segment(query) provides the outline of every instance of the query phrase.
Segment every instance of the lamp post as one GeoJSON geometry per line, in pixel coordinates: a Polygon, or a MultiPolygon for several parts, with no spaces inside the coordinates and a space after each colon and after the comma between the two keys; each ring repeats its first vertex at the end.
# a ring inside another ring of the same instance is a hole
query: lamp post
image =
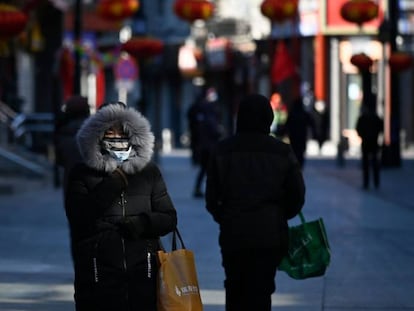
{"type": "MultiPolygon", "coordinates": [[[[74,15],[74,27],[73,25],[74,33],[74,46],[80,46],[82,30],[82,5],[81,0],[76,0],[75,4],[74,15]]],[[[81,63],[80,65],[81,57],[81,52],[79,48],[74,48],[74,59],[75,63],[74,68],[74,87],[73,91],[74,95],[80,95],[81,91],[81,63]]]]}
{"type": "MultiPolygon", "coordinates": [[[[389,110],[389,117],[385,118],[385,129],[384,142],[382,154],[382,165],[385,167],[401,167],[400,132],[400,104],[399,85],[400,85],[398,72],[394,70],[390,70],[390,85],[389,89],[390,91],[389,98],[391,99],[388,105],[390,105],[389,110]]],[[[396,39],[398,32],[399,2],[394,0],[388,0],[388,13],[387,20],[385,21],[381,30],[384,32],[379,34],[383,36],[383,40],[389,42],[389,49],[390,53],[389,56],[397,51],[397,46],[396,39]]]]}

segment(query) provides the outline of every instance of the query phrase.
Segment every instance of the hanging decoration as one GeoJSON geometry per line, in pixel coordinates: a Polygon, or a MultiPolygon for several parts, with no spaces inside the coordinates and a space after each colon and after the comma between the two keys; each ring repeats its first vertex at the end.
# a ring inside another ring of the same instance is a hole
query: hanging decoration
{"type": "Polygon", "coordinates": [[[212,2],[205,0],[176,0],[173,6],[173,10],[178,17],[189,22],[193,22],[199,19],[206,20],[212,17],[214,12],[214,5],[212,2]]]}
{"type": "Polygon", "coordinates": [[[280,23],[286,22],[285,21],[294,19],[297,15],[298,11],[298,0],[264,0],[260,7],[261,13],[273,22],[280,23]]]}
{"type": "Polygon", "coordinates": [[[133,37],[126,42],[121,45],[121,50],[127,52],[131,55],[139,59],[145,59],[151,57],[156,56],[162,53],[164,46],[163,42],[159,39],[147,37],[133,37]]]}
{"type": "Polygon", "coordinates": [[[379,9],[378,4],[373,1],[369,0],[351,0],[346,2],[345,2],[341,8],[340,13],[342,18],[347,21],[352,23],[356,23],[360,28],[362,24],[370,21],[378,17],[379,9]]]}
{"type": "Polygon", "coordinates": [[[97,6],[97,11],[98,15],[105,19],[109,20],[113,20],[120,21],[127,18],[132,16],[138,10],[140,5],[138,0],[101,0],[97,6]]]}
{"type": "Polygon", "coordinates": [[[412,57],[410,54],[403,52],[394,52],[390,55],[389,60],[389,65],[391,69],[392,70],[396,72],[404,71],[412,66],[412,57]]]}
{"type": "Polygon", "coordinates": [[[365,70],[369,70],[373,64],[373,60],[367,55],[364,53],[359,53],[351,56],[350,62],[360,70],[362,71],[365,70]]]}
{"type": "Polygon", "coordinates": [[[28,20],[28,16],[24,12],[20,11],[17,7],[11,5],[0,3],[0,40],[6,40],[16,36],[21,33],[24,29],[26,25],[28,20]]]}
{"type": "Polygon", "coordinates": [[[298,73],[296,66],[284,42],[280,40],[277,44],[274,55],[273,60],[271,71],[271,79],[272,83],[277,84],[285,80],[294,76],[298,73]]]}

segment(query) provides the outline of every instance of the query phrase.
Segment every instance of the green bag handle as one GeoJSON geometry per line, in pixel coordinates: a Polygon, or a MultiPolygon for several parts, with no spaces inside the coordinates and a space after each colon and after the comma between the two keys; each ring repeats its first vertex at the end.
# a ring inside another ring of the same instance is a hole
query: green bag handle
{"type": "Polygon", "coordinates": [[[298,214],[298,215],[300,218],[302,224],[305,224],[306,223],[303,213],[300,211],[298,214]]]}

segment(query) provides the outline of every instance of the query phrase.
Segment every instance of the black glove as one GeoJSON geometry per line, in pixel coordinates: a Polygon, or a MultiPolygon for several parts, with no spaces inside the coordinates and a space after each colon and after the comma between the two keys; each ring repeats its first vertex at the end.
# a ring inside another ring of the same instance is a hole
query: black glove
{"type": "Polygon", "coordinates": [[[148,216],[144,214],[140,214],[142,215],[134,216],[129,216],[120,222],[119,221],[118,226],[122,236],[129,239],[136,239],[140,238],[142,234],[146,229],[148,225],[149,221],[148,216]]]}

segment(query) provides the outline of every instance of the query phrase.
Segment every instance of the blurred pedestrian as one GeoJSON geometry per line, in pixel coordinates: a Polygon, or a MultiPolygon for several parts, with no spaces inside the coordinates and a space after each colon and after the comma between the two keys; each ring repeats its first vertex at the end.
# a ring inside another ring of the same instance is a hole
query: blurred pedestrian
{"type": "Polygon", "coordinates": [[[373,183],[375,188],[378,189],[380,185],[380,162],[379,158],[380,154],[380,149],[378,141],[380,135],[383,131],[383,121],[377,114],[375,110],[375,106],[363,104],[361,108],[361,113],[357,120],[356,130],[361,139],[362,163],[362,173],[363,189],[368,189],[370,182],[370,175],[373,174],[373,183]]]}
{"type": "Polygon", "coordinates": [[[305,156],[308,138],[308,131],[310,130],[314,133],[314,124],[313,120],[311,116],[304,108],[303,102],[301,97],[297,97],[292,103],[291,107],[289,111],[285,126],[286,133],[289,139],[290,144],[299,162],[301,168],[303,169],[305,161],[305,156]]]}
{"type": "Polygon", "coordinates": [[[77,135],[77,140],[84,162],[77,165],[71,170],[68,182],[66,213],[70,228],[72,253],[74,265],[75,279],[74,283],[76,311],[118,311],[137,310],[156,311],[157,266],[156,253],[160,248],[160,237],[173,231],[177,224],[176,211],[159,168],[151,159],[154,152],[154,137],[148,121],[140,112],[121,103],[115,103],[104,105],[84,122],[77,135]]]}
{"type": "Polygon", "coordinates": [[[271,295],[275,290],[275,277],[277,268],[288,249],[288,220],[298,214],[303,207],[305,196],[305,185],[299,164],[289,145],[270,135],[270,128],[273,118],[273,113],[268,99],[262,95],[252,94],[242,99],[238,111],[235,135],[219,142],[213,152],[207,173],[206,208],[220,227],[219,242],[221,248],[222,262],[225,271],[226,311],[242,311],[246,310],[271,311],[271,295]]]}
{"type": "Polygon", "coordinates": [[[63,168],[63,190],[64,198],[66,192],[68,175],[69,171],[76,164],[83,161],[82,160],[76,140],[76,136],[77,132],[83,123],[90,115],[90,110],[87,97],[75,95],[68,99],[62,108],[62,113],[58,117],[56,124],[56,138],[55,142],[56,158],[56,163],[63,168]]]}
{"type": "Polygon", "coordinates": [[[271,106],[273,111],[274,117],[271,127],[271,133],[276,137],[283,139],[283,137],[285,130],[285,125],[288,113],[287,110],[286,106],[283,101],[280,93],[274,92],[270,98],[271,106]]]}
{"type": "Polygon", "coordinates": [[[205,93],[190,108],[188,112],[188,118],[191,132],[192,148],[194,163],[199,164],[199,169],[196,178],[193,191],[193,196],[199,198],[204,196],[203,185],[209,160],[210,153],[212,148],[217,142],[222,134],[219,118],[217,103],[217,91],[213,88],[207,88],[205,93]]]}

